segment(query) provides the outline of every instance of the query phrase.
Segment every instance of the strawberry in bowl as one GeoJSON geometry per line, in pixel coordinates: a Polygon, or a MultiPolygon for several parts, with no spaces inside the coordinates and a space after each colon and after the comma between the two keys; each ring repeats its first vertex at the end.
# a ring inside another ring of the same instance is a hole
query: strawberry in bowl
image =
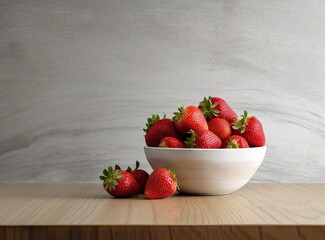
{"type": "Polygon", "coordinates": [[[255,117],[249,117],[246,110],[239,120],[238,116],[225,100],[219,97],[205,97],[198,107],[192,106],[184,107],[180,106],[171,121],[174,125],[170,134],[166,130],[163,135],[156,134],[160,139],[160,143],[156,146],[151,146],[147,144],[144,149],[147,160],[153,169],[172,169],[177,175],[177,183],[181,192],[189,194],[206,195],[219,195],[228,194],[237,190],[244,186],[253,176],[264,159],[267,149],[265,145],[266,140],[261,122],[255,117]]]}

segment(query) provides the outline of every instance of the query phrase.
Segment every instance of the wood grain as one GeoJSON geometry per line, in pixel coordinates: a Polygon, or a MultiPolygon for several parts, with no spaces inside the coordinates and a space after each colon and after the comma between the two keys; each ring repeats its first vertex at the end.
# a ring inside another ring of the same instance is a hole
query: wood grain
{"type": "Polygon", "coordinates": [[[100,184],[4,184],[0,185],[0,225],[7,226],[77,225],[134,226],[181,225],[185,226],[192,225],[276,225],[325,225],[325,184],[249,184],[233,194],[222,196],[186,196],[176,195],[171,198],[153,201],[144,199],[143,197],[120,199],[111,198],[104,190],[100,184]]]}
{"type": "Polygon", "coordinates": [[[218,238],[226,240],[231,239],[255,240],[260,239],[268,240],[295,239],[321,239],[325,234],[325,184],[249,184],[233,194],[224,196],[186,196],[176,195],[170,198],[161,200],[147,200],[140,196],[135,198],[117,199],[108,196],[100,184],[33,184],[1,183],[0,188],[0,239],[4,240],[61,239],[59,240],[78,239],[86,240],[91,239],[168,239],[214,239],[218,238]]]}
{"type": "Polygon", "coordinates": [[[128,227],[120,226],[68,226],[59,226],[52,227],[48,226],[26,227],[0,227],[0,239],[3,240],[54,240],[58,239],[63,240],[106,240],[110,239],[119,240],[131,239],[140,240],[182,240],[213,239],[232,240],[234,239],[249,240],[312,240],[324,239],[325,233],[325,226],[236,226],[149,226],[132,226],[128,227]]]}

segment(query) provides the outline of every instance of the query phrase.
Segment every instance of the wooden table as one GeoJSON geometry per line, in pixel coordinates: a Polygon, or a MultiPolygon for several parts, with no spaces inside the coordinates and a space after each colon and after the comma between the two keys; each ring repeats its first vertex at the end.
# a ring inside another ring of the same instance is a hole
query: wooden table
{"type": "Polygon", "coordinates": [[[117,199],[109,197],[100,184],[83,183],[79,184],[31,184],[1,183],[0,188],[0,240],[59,239],[159,239],[259,239],[325,239],[325,184],[249,184],[232,194],[223,196],[186,196],[176,195],[170,198],[161,200],[147,200],[140,196],[135,198],[117,199]]]}

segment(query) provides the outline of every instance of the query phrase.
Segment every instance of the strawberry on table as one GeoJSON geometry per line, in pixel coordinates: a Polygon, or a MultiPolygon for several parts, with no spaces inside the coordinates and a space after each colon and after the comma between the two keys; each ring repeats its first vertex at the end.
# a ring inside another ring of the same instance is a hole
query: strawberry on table
{"type": "Polygon", "coordinates": [[[266,141],[265,136],[261,122],[255,117],[253,116],[248,118],[248,114],[246,110],[245,110],[243,115],[241,115],[241,119],[233,123],[232,122],[233,128],[235,133],[240,135],[245,138],[248,143],[250,147],[259,147],[264,146],[266,141]]]}
{"type": "Polygon", "coordinates": [[[166,137],[162,139],[159,145],[159,147],[168,148],[184,148],[186,147],[185,144],[178,139],[173,137],[166,137]]]}
{"type": "Polygon", "coordinates": [[[128,197],[133,195],[137,195],[139,192],[139,186],[136,180],[132,174],[128,172],[120,170],[121,169],[115,169],[114,170],[112,166],[107,167],[109,168],[103,170],[103,175],[99,177],[103,182],[104,187],[107,192],[111,195],[115,197],[128,197]]]}
{"type": "Polygon", "coordinates": [[[201,129],[202,130],[194,131],[192,130],[188,133],[190,133],[190,135],[185,142],[186,146],[190,148],[220,148],[222,143],[221,139],[215,134],[209,130],[201,129]]]}
{"type": "Polygon", "coordinates": [[[143,194],[149,175],[145,170],[141,169],[139,169],[140,165],[139,161],[136,161],[136,166],[134,170],[131,169],[131,167],[128,167],[126,171],[131,173],[134,177],[139,186],[139,194],[143,194]]]}
{"type": "Polygon", "coordinates": [[[179,112],[174,112],[174,116],[172,119],[175,124],[176,128],[180,133],[184,134],[188,132],[189,130],[193,130],[195,131],[201,129],[208,129],[208,125],[206,120],[201,110],[194,106],[190,106],[184,107],[185,106],[181,106],[178,108],[179,112]]]}
{"type": "Polygon", "coordinates": [[[232,126],[229,122],[222,118],[214,118],[208,122],[209,130],[216,134],[221,140],[224,140],[231,136],[232,132],[232,126]]]}
{"type": "Polygon", "coordinates": [[[222,144],[222,148],[249,148],[249,146],[247,142],[243,137],[237,135],[233,135],[228,138],[229,139],[224,140],[222,144]]]}
{"type": "Polygon", "coordinates": [[[165,118],[165,114],[162,120],[158,114],[153,114],[152,117],[147,119],[146,128],[147,129],[142,129],[146,132],[145,139],[147,146],[152,147],[158,147],[162,138],[170,136],[171,137],[179,138],[180,140],[180,136],[176,129],[174,124],[171,119],[165,118]]]}
{"type": "Polygon", "coordinates": [[[166,168],[158,168],[153,171],[149,176],[145,190],[145,197],[149,199],[159,199],[166,198],[171,196],[176,192],[177,186],[177,180],[176,175],[173,171],[165,169],[166,168]]]}
{"type": "Polygon", "coordinates": [[[221,98],[208,96],[210,97],[206,98],[205,96],[202,102],[200,102],[199,107],[204,115],[208,121],[212,119],[217,117],[222,118],[228,121],[228,122],[232,122],[236,120],[237,119],[237,115],[231,108],[227,103],[226,101],[221,98]]]}

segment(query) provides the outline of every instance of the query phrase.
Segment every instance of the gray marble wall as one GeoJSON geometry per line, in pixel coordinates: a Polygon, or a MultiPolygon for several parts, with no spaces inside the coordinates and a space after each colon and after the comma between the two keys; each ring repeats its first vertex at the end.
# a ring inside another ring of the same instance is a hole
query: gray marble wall
{"type": "Polygon", "coordinates": [[[224,97],[239,114],[245,108],[263,122],[267,138],[268,152],[264,162],[254,177],[254,181],[291,182],[325,182],[325,6],[325,1],[259,1],[230,1],[186,0],[168,1],[114,1],[98,0],[94,1],[50,0],[1,0],[0,7],[0,181],[47,182],[95,181],[102,168],[117,163],[125,167],[137,159],[149,170],[142,149],[144,142],[142,129],[147,117],[153,113],[167,112],[169,117],[180,103],[196,105],[203,96],[211,95],[224,97]]]}

